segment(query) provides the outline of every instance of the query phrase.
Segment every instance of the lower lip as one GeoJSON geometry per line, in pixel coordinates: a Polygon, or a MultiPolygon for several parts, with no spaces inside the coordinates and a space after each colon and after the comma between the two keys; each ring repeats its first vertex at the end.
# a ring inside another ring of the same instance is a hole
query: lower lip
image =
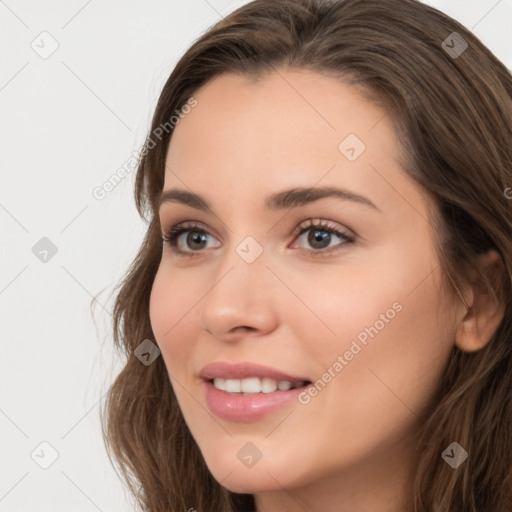
{"type": "Polygon", "coordinates": [[[299,394],[307,388],[306,386],[285,391],[278,390],[270,393],[260,393],[251,395],[233,394],[219,390],[209,381],[203,381],[205,386],[206,402],[210,410],[217,416],[228,421],[249,422],[263,418],[297,398],[299,394]]]}

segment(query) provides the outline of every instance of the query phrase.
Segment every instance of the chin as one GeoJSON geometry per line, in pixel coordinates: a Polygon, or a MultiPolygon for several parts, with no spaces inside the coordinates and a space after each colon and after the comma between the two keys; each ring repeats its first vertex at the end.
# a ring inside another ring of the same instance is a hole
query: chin
{"type": "MultiPolygon", "coordinates": [[[[290,463],[285,463],[281,453],[278,457],[278,448],[274,449],[274,454],[267,457],[263,455],[255,463],[249,459],[244,463],[244,455],[252,453],[254,457],[257,452],[252,452],[253,448],[249,444],[243,452],[238,445],[246,446],[247,440],[242,443],[232,440],[231,446],[226,446],[222,449],[217,445],[206,451],[202,451],[207,467],[216,481],[231,492],[245,494],[251,494],[272,491],[276,491],[301,485],[301,480],[307,480],[307,475],[297,475],[291,471],[290,463]]],[[[302,460],[300,467],[307,467],[302,460]]],[[[272,454],[272,450],[266,453],[272,454]]]]}
{"type": "Polygon", "coordinates": [[[264,492],[282,490],[282,487],[288,487],[287,482],[283,482],[282,474],[278,472],[269,471],[269,474],[263,466],[259,469],[254,468],[233,468],[229,469],[220,467],[215,464],[210,470],[217,482],[230,491],[235,493],[246,494],[252,494],[264,492]]]}

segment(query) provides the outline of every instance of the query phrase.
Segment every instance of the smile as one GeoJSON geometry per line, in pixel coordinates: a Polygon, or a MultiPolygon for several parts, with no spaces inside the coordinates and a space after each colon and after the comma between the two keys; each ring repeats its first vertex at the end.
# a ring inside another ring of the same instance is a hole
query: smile
{"type": "Polygon", "coordinates": [[[250,377],[252,378],[236,379],[231,379],[217,378],[213,379],[213,384],[216,389],[230,393],[242,394],[247,395],[262,393],[271,393],[277,390],[286,391],[304,386],[307,382],[303,381],[297,381],[293,382],[288,380],[282,380],[278,381],[274,379],[268,378],[250,377]]]}

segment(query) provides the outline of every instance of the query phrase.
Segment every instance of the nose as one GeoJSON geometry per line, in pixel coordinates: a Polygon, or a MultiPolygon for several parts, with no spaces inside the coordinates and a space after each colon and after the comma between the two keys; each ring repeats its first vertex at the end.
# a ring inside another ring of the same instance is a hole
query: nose
{"type": "Polygon", "coordinates": [[[269,333],[276,329],[278,322],[277,299],[275,278],[266,266],[264,254],[251,263],[246,262],[232,249],[232,254],[223,261],[217,269],[209,291],[198,305],[200,309],[200,327],[219,340],[234,341],[247,336],[258,337],[269,333]]]}

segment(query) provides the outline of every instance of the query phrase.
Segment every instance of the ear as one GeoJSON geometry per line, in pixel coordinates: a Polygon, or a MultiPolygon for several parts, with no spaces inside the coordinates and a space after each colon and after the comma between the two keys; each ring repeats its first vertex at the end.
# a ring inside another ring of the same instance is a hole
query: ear
{"type": "Polygon", "coordinates": [[[463,294],[471,307],[468,312],[466,306],[462,306],[466,312],[456,329],[455,339],[456,347],[465,352],[473,352],[484,348],[491,340],[504,316],[505,306],[500,300],[500,294],[496,292],[504,274],[504,267],[502,259],[497,251],[492,250],[479,256],[481,272],[487,276],[496,293],[497,297],[493,294],[491,290],[487,289],[476,271],[472,272],[469,285],[463,294]]]}

